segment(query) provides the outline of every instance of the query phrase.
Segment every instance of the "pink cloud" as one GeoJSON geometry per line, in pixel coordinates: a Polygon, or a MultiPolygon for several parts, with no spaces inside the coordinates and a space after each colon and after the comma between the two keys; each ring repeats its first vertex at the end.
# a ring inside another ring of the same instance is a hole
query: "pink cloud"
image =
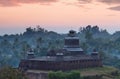
{"type": "Polygon", "coordinates": [[[78,0],[80,4],[91,3],[93,1],[91,0],[78,0]]]}
{"type": "Polygon", "coordinates": [[[0,5],[3,6],[17,6],[24,3],[29,4],[30,3],[34,3],[47,4],[59,1],[57,0],[0,0],[0,5]]]}
{"type": "Polygon", "coordinates": [[[120,2],[120,0],[96,0],[103,3],[112,4],[119,4],[120,2]]]}
{"type": "Polygon", "coordinates": [[[113,7],[108,8],[112,10],[120,11],[120,6],[117,6],[113,7]]]}

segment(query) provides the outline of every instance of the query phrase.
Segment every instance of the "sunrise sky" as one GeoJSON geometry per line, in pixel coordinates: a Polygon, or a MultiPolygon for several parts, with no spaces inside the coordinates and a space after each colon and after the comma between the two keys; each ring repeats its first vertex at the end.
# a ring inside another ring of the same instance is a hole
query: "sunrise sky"
{"type": "Polygon", "coordinates": [[[77,31],[79,28],[80,27],[86,26],[89,25],[97,25],[101,28],[103,29],[107,29],[110,33],[120,30],[120,0],[0,0],[0,35],[7,34],[5,33],[10,34],[21,33],[25,31],[25,28],[30,26],[35,27],[36,25],[40,25],[40,26],[49,30],[55,31],[59,33],[65,33],[69,31],[67,30],[73,29],[77,31]]]}

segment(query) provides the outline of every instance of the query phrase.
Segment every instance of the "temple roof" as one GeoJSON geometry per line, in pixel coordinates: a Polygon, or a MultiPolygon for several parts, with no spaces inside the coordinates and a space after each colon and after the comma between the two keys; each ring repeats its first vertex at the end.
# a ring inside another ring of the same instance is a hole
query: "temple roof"
{"type": "Polygon", "coordinates": [[[64,48],[68,51],[83,51],[83,49],[81,48],[64,48]]]}
{"type": "Polygon", "coordinates": [[[70,30],[68,36],[72,37],[76,36],[76,31],[72,30],[70,30]]]}
{"type": "Polygon", "coordinates": [[[82,55],[80,56],[63,56],[62,58],[55,56],[45,56],[37,58],[29,59],[26,60],[30,60],[33,61],[31,60],[36,61],[61,61],[59,60],[64,61],[68,61],[81,60],[89,60],[100,59],[98,57],[94,57],[90,55],[82,55]]]}
{"type": "Polygon", "coordinates": [[[65,39],[79,39],[79,37],[65,37],[65,39]]]}

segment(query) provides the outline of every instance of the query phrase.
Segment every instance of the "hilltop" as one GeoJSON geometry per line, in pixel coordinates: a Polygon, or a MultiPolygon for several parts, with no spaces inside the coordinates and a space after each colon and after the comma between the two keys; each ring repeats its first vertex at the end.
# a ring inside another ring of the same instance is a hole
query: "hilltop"
{"type": "MultiPolygon", "coordinates": [[[[0,36],[0,67],[5,66],[3,65],[8,65],[13,67],[17,67],[20,59],[26,57],[26,52],[31,48],[33,48],[36,56],[41,56],[46,55],[47,51],[51,49],[57,49],[62,48],[64,43],[63,41],[64,37],[68,34],[60,34],[53,31],[49,31],[39,26],[36,28],[34,28],[28,27],[24,33],[18,34],[9,35],[7,34],[3,36],[0,36]],[[12,62],[9,62],[10,61],[12,62]]],[[[120,66],[120,32],[118,31],[113,34],[109,34],[106,29],[102,30],[97,26],[93,26],[89,25],[88,26],[80,28],[78,33],[76,34],[79,36],[80,40],[80,45],[85,51],[85,53],[90,54],[88,53],[92,52],[94,48],[95,49],[100,53],[101,57],[103,60],[103,64],[113,66],[119,68],[120,66]]]]}

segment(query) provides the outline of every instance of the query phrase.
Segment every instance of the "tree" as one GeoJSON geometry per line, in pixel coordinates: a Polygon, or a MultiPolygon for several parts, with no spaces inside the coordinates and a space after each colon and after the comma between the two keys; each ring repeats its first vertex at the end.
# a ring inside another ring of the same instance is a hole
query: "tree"
{"type": "Polygon", "coordinates": [[[60,42],[61,44],[60,40],[56,40],[55,42],[56,44],[56,48],[59,49],[60,47],[60,42]]]}
{"type": "Polygon", "coordinates": [[[26,32],[30,33],[34,31],[31,27],[27,27],[29,28],[26,28],[26,32]]]}
{"type": "Polygon", "coordinates": [[[39,37],[37,40],[37,44],[40,48],[40,46],[42,42],[42,37],[39,37]]]}
{"type": "Polygon", "coordinates": [[[87,41],[92,39],[93,37],[92,38],[92,33],[90,31],[86,31],[85,36],[85,37],[87,41]]]}
{"type": "Polygon", "coordinates": [[[45,31],[44,28],[41,28],[40,25],[37,25],[37,31],[40,32],[44,32],[45,31]]]}
{"type": "Polygon", "coordinates": [[[86,31],[91,31],[92,28],[91,25],[89,25],[86,27],[86,31]]]}
{"type": "Polygon", "coordinates": [[[80,44],[84,51],[85,52],[87,52],[88,47],[87,43],[84,42],[80,44]]]}
{"type": "Polygon", "coordinates": [[[99,54],[101,59],[105,59],[106,57],[106,53],[101,50],[100,49],[99,54]]]}
{"type": "Polygon", "coordinates": [[[101,31],[99,31],[99,27],[97,26],[93,26],[92,29],[92,33],[95,33],[93,34],[98,33],[101,31]]]}
{"type": "Polygon", "coordinates": [[[23,35],[27,35],[30,36],[34,33],[34,29],[31,28],[31,27],[27,27],[29,28],[26,28],[26,33],[25,31],[23,35]]]}
{"type": "Polygon", "coordinates": [[[43,41],[42,37],[39,37],[36,41],[37,45],[36,43],[36,51],[37,55],[39,55],[41,51],[41,47],[43,46],[41,46],[43,41]]]}
{"type": "Polygon", "coordinates": [[[22,41],[22,50],[21,54],[23,58],[25,58],[27,54],[27,51],[32,48],[31,47],[25,40],[23,43],[22,41]]]}
{"type": "Polygon", "coordinates": [[[81,31],[84,35],[85,33],[85,38],[87,41],[92,39],[93,38],[92,35],[92,29],[91,25],[89,25],[85,28],[80,29],[83,31],[81,31]]]}
{"type": "Polygon", "coordinates": [[[81,79],[80,72],[78,71],[73,71],[69,73],[68,72],[67,79],[81,79]]]}

